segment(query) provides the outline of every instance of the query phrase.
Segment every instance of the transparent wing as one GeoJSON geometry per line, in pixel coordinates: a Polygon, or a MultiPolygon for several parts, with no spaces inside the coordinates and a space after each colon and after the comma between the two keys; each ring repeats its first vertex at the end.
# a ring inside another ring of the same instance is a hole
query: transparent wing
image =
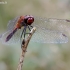
{"type": "Polygon", "coordinates": [[[19,18],[20,17],[18,17],[14,18],[14,19],[9,21],[7,25],[7,30],[13,29],[19,18]]]}
{"type": "Polygon", "coordinates": [[[48,30],[52,30],[57,31],[64,32],[68,29],[70,29],[70,20],[61,19],[51,18],[45,19],[47,18],[41,18],[35,17],[34,23],[32,25],[37,27],[37,28],[41,30],[41,29],[48,30]]]}
{"type": "Polygon", "coordinates": [[[19,43],[19,41],[20,37],[19,39],[21,30],[18,30],[8,42],[4,42],[6,41],[6,37],[13,31],[14,27],[17,22],[19,18],[19,16],[15,18],[14,19],[9,21],[7,25],[7,30],[4,34],[0,34],[0,39],[3,44],[8,44],[6,45],[12,44],[13,45],[17,43],[19,43]]]}
{"type": "Polygon", "coordinates": [[[44,30],[40,30],[38,29],[34,34],[31,40],[31,41],[35,42],[44,43],[67,43],[68,41],[68,39],[66,35],[60,32],[56,31],[44,30]]]}
{"type": "Polygon", "coordinates": [[[67,30],[70,30],[70,20],[60,19],[56,19],[52,18],[54,19],[48,18],[50,19],[43,18],[39,18],[35,17],[35,20],[33,24],[32,25],[33,27],[34,25],[37,29],[33,37],[32,36],[32,41],[44,43],[64,43],[68,42],[67,33],[66,34],[67,30]]]}
{"type": "Polygon", "coordinates": [[[11,30],[10,30],[6,32],[5,33],[0,35],[0,39],[2,43],[8,45],[12,45],[20,43],[20,36],[21,30],[19,28],[17,31],[7,43],[6,41],[6,37],[13,31],[11,30]]]}
{"type": "MultiPolygon", "coordinates": [[[[37,29],[33,36],[31,40],[35,42],[46,43],[64,43],[68,42],[68,41],[67,32],[66,34],[67,30],[70,30],[70,20],[66,20],[62,19],[64,20],[58,19],[51,19],[39,18],[35,17],[35,20],[33,24],[31,24],[37,28],[37,29]]],[[[12,33],[12,31],[14,27],[14,26],[18,20],[20,18],[18,17],[12,20],[8,23],[8,31],[5,33],[1,35],[0,34],[0,38],[3,44],[13,44],[20,43],[19,40],[20,42],[20,37],[22,30],[23,29],[19,29],[10,40],[11,41],[5,42],[6,38],[8,35],[8,33],[9,35],[11,31],[12,33]]]]}

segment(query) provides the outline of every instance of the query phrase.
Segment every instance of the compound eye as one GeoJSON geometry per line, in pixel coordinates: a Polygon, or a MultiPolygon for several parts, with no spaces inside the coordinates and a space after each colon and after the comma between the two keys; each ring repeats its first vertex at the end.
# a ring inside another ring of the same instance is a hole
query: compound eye
{"type": "Polygon", "coordinates": [[[34,18],[33,17],[29,17],[27,21],[27,24],[30,25],[34,22],[34,18]]]}

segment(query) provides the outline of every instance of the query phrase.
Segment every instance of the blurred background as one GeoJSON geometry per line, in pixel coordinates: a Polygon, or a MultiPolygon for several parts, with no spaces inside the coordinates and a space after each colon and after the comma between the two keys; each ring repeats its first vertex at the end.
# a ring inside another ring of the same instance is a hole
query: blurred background
{"type": "MultiPolygon", "coordinates": [[[[0,0],[0,2],[6,2],[4,3],[6,4],[2,4],[0,3],[0,33],[5,32],[7,28],[7,25],[8,21],[12,19],[17,16],[22,15],[34,15],[40,17],[53,18],[66,19],[70,19],[70,0],[0,0]]],[[[69,42],[65,44],[48,44],[34,43],[30,42],[28,46],[24,61],[23,68],[23,70],[70,70],[70,44],[69,42]]],[[[17,46],[13,46],[9,45],[9,46],[1,44],[1,41],[0,43],[0,70],[16,70],[18,65],[19,59],[21,52],[21,48],[17,43],[17,46]]]]}

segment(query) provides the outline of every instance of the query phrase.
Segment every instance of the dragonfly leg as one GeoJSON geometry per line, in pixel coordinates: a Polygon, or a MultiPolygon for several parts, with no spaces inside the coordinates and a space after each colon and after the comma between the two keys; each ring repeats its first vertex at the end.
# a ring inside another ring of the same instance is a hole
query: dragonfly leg
{"type": "Polygon", "coordinates": [[[28,27],[25,26],[21,34],[21,38],[20,36],[21,39],[24,32],[24,38],[25,40],[26,28],[28,27]]]}
{"type": "Polygon", "coordinates": [[[30,27],[34,28],[33,27],[33,26],[30,25],[30,27]]]}
{"type": "Polygon", "coordinates": [[[21,41],[22,37],[22,36],[24,32],[24,39],[22,43],[23,45],[25,42],[25,36],[26,34],[30,34],[31,33],[26,33],[26,31],[27,27],[28,27],[28,28],[30,32],[33,27],[34,26],[32,26],[24,26],[24,28],[21,35],[20,40],[21,42],[22,40],[21,41]]]}
{"type": "Polygon", "coordinates": [[[29,31],[31,31],[31,28],[28,26],[29,31]]]}
{"type": "Polygon", "coordinates": [[[29,31],[32,31],[30,30],[34,27],[32,26],[28,26],[29,31]]]}
{"type": "Polygon", "coordinates": [[[21,34],[20,40],[21,44],[21,45],[25,43],[25,39],[26,29],[28,27],[25,26],[21,34]],[[24,33],[24,37],[23,41],[21,40],[22,38],[23,33],[24,33]]]}
{"type": "Polygon", "coordinates": [[[27,26],[25,26],[24,31],[24,38],[25,40],[26,30],[27,26]]]}

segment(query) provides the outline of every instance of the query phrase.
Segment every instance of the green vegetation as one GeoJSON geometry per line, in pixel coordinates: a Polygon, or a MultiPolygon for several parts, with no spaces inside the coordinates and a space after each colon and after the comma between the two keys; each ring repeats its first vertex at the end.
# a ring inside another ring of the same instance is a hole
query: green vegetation
{"type": "MultiPolygon", "coordinates": [[[[7,4],[0,4],[0,31],[2,34],[2,31],[6,31],[8,21],[12,19],[17,16],[22,15],[33,15],[42,17],[53,18],[68,19],[70,18],[70,0],[6,0],[7,2],[7,4]]],[[[70,68],[70,45],[69,41],[67,44],[48,44],[32,43],[30,41],[30,43],[27,50],[25,57],[24,63],[23,66],[23,70],[69,70],[70,68]]],[[[19,57],[21,52],[21,48],[20,45],[17,44],[16,46],[11,46],[13,47],[4,45],[3,46],[0,42],[0,70],[16,70],[18,65],[19,57]]],[[[70,35],[70,32],[69,33],[70,35]]]]}

